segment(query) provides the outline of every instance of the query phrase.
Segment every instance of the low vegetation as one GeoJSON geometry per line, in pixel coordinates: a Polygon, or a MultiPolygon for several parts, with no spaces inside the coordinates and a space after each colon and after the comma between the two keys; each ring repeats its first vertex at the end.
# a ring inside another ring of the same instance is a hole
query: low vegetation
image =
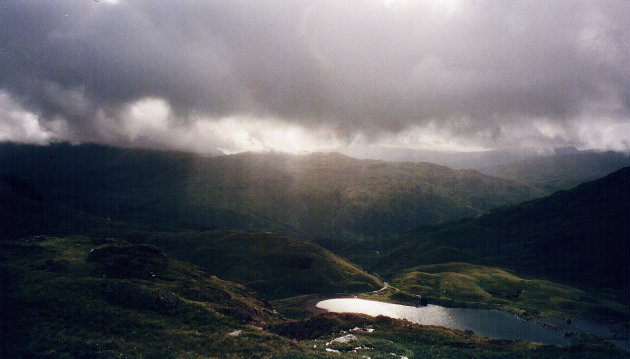
{"type": "Polygon", "coordinates": [[[425,358],[602,358],[630,358],[630,354],[617,349],[611,344],[592,338],[576,338],[571,346],[559,347],[516,341],[482,338],[469,331],[454,330],[431,326],[416,325],[404,320],[397,320],[381,316],[375,318],[354,314],[339,314],[327,313],[308,319],[286,322],[268,326],[267,330],[289,338],[299,340],[317,352],[328,352],[337,358],[425,358]]]}
{"type": "Polygon", "coordinates": [[[96,240],[85,237],[28,237],[20,240],[2,242],[2,287],[3,305],[2,326],[3,358],[158,358],[181,357],[248,357],[286,351],[300,351],[296,344],[254,328],[280,318],[268,304],[251,291],[241,286],[209,276],[196,267],[166,258],[156,248],[132,245],[115,240],[96,240]],[[240,329],[243,335],[231,338],[228,333],[240,329]]]}
{"type": "Polygon", "coordinates": [[[199,266],[208,272],[221,278],[243,284],[269,299],[276,299],[308,294],[329,295],[370,291],[382,287],[382,282],[376,277],[366,273],[355,265],[312,243],[274,234],[238,231],[218,231],[154,234],[142,239],[144,242],[156,245],[172,256],[199,266]]]}
{"type": "Polygon", "coordinates": [[[154,247],[132,244],[113,239],[97,239],[81,236],[68,237],[27,237],[19,240],[3,241],[0,248],[3,310],[2,321],[2,356],[6,358],[230,358],[337,358],[341,355],[348,358],[389,358],[393,352],[398,358],[448,357],[453,358],[539,358],[569,356],[576,358],[628,358],[627,354],[606,343],[597,341],[576,342],[574,346],[560,348],[527,343],[479,338],[472,333],[418,325],[382,317],[374,318],[358,315],[326,314],[302,321],[283,320],[264,300],[242,286],[210,276],[194,266],[168,258],[154,247]]]}
{"type": "Polygon", "coordinates": [[[394,272],[424,264],[433,264],[457,261],[470,262],[506,268],[538,278],[545,278],[591,288],[627,288],[630,284],[630,247],[627,243],[630,233],[630,222],[627,215],[630,211],[630,166],[599,180],[583,184],[571,190],[558,192],[547,197],[497,209],[477,218],[466,219],[448,223],[422,226],[384,244],[373,242],[372,246],[388,245],[390,249],[379,259],[376,267],[382,272],[394,272]]]}
{"type": "Polygon", "coordinates": [[[454,171],[434,165],[360,161],[336,154],[319,154],[303,157],[274,154],[247,154],[211,159],[185,154],[62,145],[50,148],[55,157],[44,157],[37,146],[17,147],[31,174],[20,170],[21,163],[2,157],[3,173],[0,177],[0,211],[4,225],[0,227],[0,278],[2,282],[2,357],[55,358],[272,358],[390,357],[507,358],[624,358],[629,356],[607,343],[587,335],[573,336],[573,346],[557,347],[476,337],[473,333],[418,325],[393,319],[318,313],[313,304],[327,296],[350,295],[388,301],[416,304],[420,295],[430,303],[461,307],[496,308],[526,317],[577,318],[585,314],[616,320],[615,334],[627,336],[630,300],[622,291],[630,285],[627,238],[630,232],[629,168],[553,196],[492,210],[482,216],[445,223],[426,224],[396,236],[377,237],[402,230],[409,223],[423,223],[479,213],[490,207],[540,193],[530,187],[465,171],[454,171]],[[214,229],[215,224],[227,228],[261,228],[316,237],[310,242],[268,232],[214,229]]]}
{"type": "Polygon", "coordinates": [[[387,290],[365,294],[362,298],[417,304],[419,295],[430,303],[453,307],[485,308],[496,309],[513,313],[525,318],[538,318],[550,316],[571,320],[576,318],[597,316],[598,314],[606,319],[613,319],[621,321],[630,317],[630,308],[607,296],[595,294],[573,287],[545,280],[523,278],[499,268],[457,262],[419,266],[403,270],[391,278],[389,282],[392,287],[387,290]]]}

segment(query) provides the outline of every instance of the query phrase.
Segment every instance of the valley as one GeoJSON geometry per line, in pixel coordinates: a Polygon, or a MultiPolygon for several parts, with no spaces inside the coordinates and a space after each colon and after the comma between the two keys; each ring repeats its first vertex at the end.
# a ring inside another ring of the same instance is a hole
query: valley
{"type": "Polygon", "coordinates": [[[630,359],[630,0],[531,1],[523,0],[336,0],[328,1],[164,0],[0,1],[0,359],[630,359]]]}
{"type": "Polygon", "coordinates": [[[10,147],[0,159],[4,171],[1,184],[3,301],[8,309],[3,318],[3,353],[11,357],[122,357],[127,358],[178,357],[291,358],[386,356],[392,353],[406,358],[440,355],[448,357],[562,357],[630,357],[623,349],[630,332],[627,255],[630,172],[627,167],[600,179],[549,195],[543,187],[434,165],[358,160],[335,154],[292,155],[258,154],[205,158],[190,154],[116,149],[96,146],[10,147]],[[472,310],[473,318],[495,312],[528,323],[544,323],[559,340],[540,344],[476,336],[493,333],[471,327],[440,328],[421,321],[412,322],[363,315],[326,313],[315,307],[321,300],[341,297],[417,306],[420,299],[442,311],[472,310]],[[561,326],[586,320],[602,323],[609,333],[575,333],[561,326]],[[351,344],[332,339],[352,335],[351,344]]]}
{"type": "Polygon", "coordinates": [[[552,358],[568,355],[579,358],[598,357],[628,358],[629,354],[602,340],[585,335],[570,338],[570,345],[560,346],[533,344],[527,342],[484,338],[467,331],[415,324],[382,316],[372,317],[363,315],[327,313],[299,320],[288,320],[273,310],[270,304],[246,287],[210,276],[197,267],[165,257],[156,247],[131,244],[112,239],[100,240],[83,236],[63,237],[38,236],[3,242],[1,246],[3,301],[6,305],[2,323],[4,357],[181,358],[218,358],[223,357],[246,358],[329,358],[341,355],[348,358],[360,358],[366,354],[376,358],[390,356],[393,352],[399,357],[435,356],[484,358],[490,355],[495,357],[552,358]]]}

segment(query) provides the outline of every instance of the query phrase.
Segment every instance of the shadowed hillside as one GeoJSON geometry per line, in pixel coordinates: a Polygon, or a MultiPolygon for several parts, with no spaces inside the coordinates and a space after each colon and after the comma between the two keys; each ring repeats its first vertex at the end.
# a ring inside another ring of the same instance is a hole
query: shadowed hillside
{"type": "Polygon", "coordinates": [[[239,285],[209,276],[194,266],[167,258],[155,247],[131,244],[115,240],[100,241],[78,236],[61,238],[40,236],[2,242],[0,246],[3,314],[2,319],[2,353],[5,358],[114,358],[181,357],[203,352],[208,355],[233,355],[239,357],[248,357],[256,353],[292,348],[275,336],[259,331],[244,338],[233,338],[227,347],[222,341],[228,333],[236,329],[253,332],[247,325],[281,319],[270,306],[250,291],[239,285]]]}
{"type": "Polygon", "coordinates": [[[283,298],[298,295],[315,293],[320,294],[345,293],[368,291],[379,289],[383,284],[376,277],[369,275],[351,263],[312,243],[272,234],[237,231],[212,231],[153,235],[146,241],[161,248],[174,257],[200,266],[210,273],[225,279],[244,284],[268,298],[283,298]]]}
{"type": "Polygon", "coordinates": [[[217,230],[209,232],[195,232],[188,228],[172,228],[168,223],[156,225],[142,221],[131,221],[109,220],[89,215],[72,208],[24,198],[5,188],[0,194],[0,219],[2,223],[0,240],[18,239],[30,235],[69,235],[76,234],[87,235],[102,239],[114,236],[136,242],[148,242],[159,246],[178,259],[187,261],[200,266],[210,273],[226,279],[244,284],[269,298],[283,298],[295,295],[345,293],[375,290],[382,286],[380,280],[364,272],[354,265],[311,242],[265,233],[217,230]]]}
{"type": "Polygon", "coordinates": [[[134,219],[209,229],[217,228],[268,231],[304,238],[324,236],[342,238],[382,236],[400,232],[419,224],[446,221],[480,214],[495,207],[539,196],[541,192],[520,183],[487,176],[474,171],[458,171],[426,163],[393,163],[370,160],[358,160],[338,154],[314,154],[301,156],[275,153],[248,153],[210,158],[184,153],[121,149],[92,145],[73,146],[59,145],[45,147],[4,144],[0,153],[0,167],[3,173],[11,173],[32,184],[46,201],[72,206],[91,214],[114,219],[134,219]]]}
{"type": "Polygon", "coordinates": [[[630,212],[630,166],[601,179],[586,183],[567,191],[561,191],[547,197],[495,210],[479,218],[462,220],[446,224],[422,226],[392,241],[400,245],[381,261],[380,266],[389,269],[409,267],[430,263],[441,263],[463,260],[503,266],[523,273],[596,287],[630,287],[630,222],[627,217],[630,212]]]}

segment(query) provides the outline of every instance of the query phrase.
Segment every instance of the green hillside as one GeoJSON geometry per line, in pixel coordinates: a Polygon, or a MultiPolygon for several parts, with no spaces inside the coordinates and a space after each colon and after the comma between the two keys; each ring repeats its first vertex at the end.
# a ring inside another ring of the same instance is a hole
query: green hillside
{"type": "Polygon", "coordinates": [[[110,220],[88,215],[70,207],[32,200],[19,195],[9,188],[0,186],[5,189],[0,195],[0,217],[3,224],[0,239],[15,239],[30,235],[67,235],[78,234],[101,238],[116,237],[139,243],[151,243],[161,248],[174,257],[200,266],[210,273],[229,280],[244,284],[268,298],[284,298],[297,295],[313,294],[351,293],[378,289],[383,285],[376,277],[369,275],[356,266],[313,243],[268,233],[217,230],[206,232],[193,231],[184,227],[174,227],[168,222],[157,225],[151,222],[110,220]]]}
{"type": "Polygon", "coordinates": [[[168,258],[154,247],[127,243],[113,239],[103,240],[83,236],[55,237],[40,236],[0,242],[0,275],[3,310],[0,318],[2,358],[93,358],[97,359],[220,358],[343,358],[362,359],[366,355],[375,358],[400,358],[442,357],[447,358],[629,358],[628,354],[601,340],[577,337],[571,346],[557,347],[524,342],[481,338],[471,332],[417,325],[384,317],[373,318],[355,314],[324,314],[304,320],[290,321],[283,319],[252,292],[238,285],[208,275],[194,266],[168,258]],[[333,340],[350,333],[352,341],[347,343],[333,340]]]}
{"type": "Polygon", "coordinates": [[[601,179],[583,184],[571,190],[558,192],[551,196],[495,210],[478,218],[462,220],[446,224],[422,226],[390,242],[392,250],[380,261],[379,268],[392,270],[424,264],[464,261],[496,265],[541,278],[549,278],[594,287],[607,287],[628,288],[630,284],[630,242],[630,222],[627,217],[630,212],[630,166],[601,179]]]}
{"type": "Polygon", "coordinates": [[[525,318],[536,318],[555,317],[572,319],[584,317],[598,317],[603,319],[627,322],[630,317],[630,306],[619,301],[623,298],[607,293],[598,293],[551,281],[520,276],[501,268],[458,262],[431,264],[401,269],[388,275],[389,289],[362,295],[369,299],[402,302],[417,305],[419,295],[429,303],[453,307],[488,308],[510,312],[525,318]]]}
{"type": "Polygon", "coordinates": [[[145,221],[160,224],[167,222],[182,226],[204,229],[237,229],[267,231],[303,238],[327,237],[340,238],[360,238],[390,235],[420,224],[446,221],[480,214],[495,207],[533,198],[542,195],[540,191],[523,184],[484,175],[474,171],[457,171],[431,164],[359,160],[333,153],[328,154],[294,155],[275,153],[247,153],[209,158],[191,154],[115,148],[93,145],[72,146],[63,144],[44,147],[3,144],[0,151],[0,172],[23,178],[41,193],[44,200],[73,207],[104,218],[145,221]]]}
{"type": "Polygon", "coordinates": [[[296,317],[312,311],[312,302],[323,296],[352,295],[390,301],[416,303],[420,294],[434,304],[494,308],[532,317],[551,315],[573,319],[587,314],[615,320],[618,335],[624,336],[624,319],[629,315],[621,290],[590,291],[583,286],[628,288],[627,240],[630,167],[600,180],[544,198],[493,210],[481,216],[448,223],[425,224],[403,234],[380,238],[369,237],[399,232],[415,220],[423,223],[479,213],[485,208],[540,193],[529,187],[467,171],[455,171],[435,165],[357,160],[337,154],[290,155],[282,154],[247,154],[209,158],[180,153],[114,149],[98,146],[7,146],[0,160],[0,247],[3,313],[1,325],[3,357],[63,358],[330,358],[335,357],[362,358],[366,349],[371,357],[437,357],[488,358],[627,357],[610,344],[589,336],[575,336],[573,346],[560,347],[480,338],[469,332],[419,326],[388,318],[327,314],[289,322],[273,309],[296,317]],[[358,338],[351,344],[331,343],[333,339],[351,332],[358,338]],[[361,268],[375,270],[392,285],[376,292],[386,284],[361,268]],[[275,233],[307,233],[310,242],[275,233]],[[254,232],[235,228],[263,228],[275,232],[254,232]]]}
{"type": "Polygon", "coordinates": [[[130,244],[114,240],[100,241],[84,237],[45,237],[41,236],[1,242],[2,264],[1,268],[3,313],[2,318],[3,358],[142,358],[197,357],[202,354],[213,356],[234,355],[239,357],[285,349],[290,350],[292,345],[275,336],[253,329],[251,325],[279,319],[272,308],[253,293],[238,285],[211,277],[193,266],[166,258],[154,247],[130,244]],[[239,328],[248,334],[234,339],[226,334],[239,328]]]}
{"type": "Polygon", "coordinates": [[[312,243],[287,237],[264,233],[218,230],[209,232],[188,232],[176,234],[162,234],[149,236],[146,241],[159,247],[173,257],[190,262],[221,278],[246,285],[267,298],[274,299],[306,294],[320,294],[349,293],[375,290],[382,287],[382,281],[368,274],[353,264],[312,243]]]}

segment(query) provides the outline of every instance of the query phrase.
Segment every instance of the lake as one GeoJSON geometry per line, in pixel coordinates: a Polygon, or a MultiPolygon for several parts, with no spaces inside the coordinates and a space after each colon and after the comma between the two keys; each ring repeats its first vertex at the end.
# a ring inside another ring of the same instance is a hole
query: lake
{"type": "MultiPolygon", "coordinates": [[[[332,312],[341,312],[360,313],[375,316],[382,315],[398,319],[406,319],[414,323],[426,325],[435,325],[454,329],[467,330],[472,330],[478,335],[495,338],[526,341],[557,345],[570,345],[570,340],[564,336],[565,331],[554,329],[531,320],[525,320],[512,314],[495,310],[456,308],[450,308],[434,305],[430,305],[423,307],[416,307],[375,301],[352,298],[339,298],[317,302],[316,307],[332,312]]],[[[611,333],[605,324],[584,320],[579,320],[569,324],[560,320],[553,323],[569,331],[584,331],[604,337],[609,337],[611,333]]],[[[627,350],[628,341],[616,342],[614,343],[627,350]]]]}

